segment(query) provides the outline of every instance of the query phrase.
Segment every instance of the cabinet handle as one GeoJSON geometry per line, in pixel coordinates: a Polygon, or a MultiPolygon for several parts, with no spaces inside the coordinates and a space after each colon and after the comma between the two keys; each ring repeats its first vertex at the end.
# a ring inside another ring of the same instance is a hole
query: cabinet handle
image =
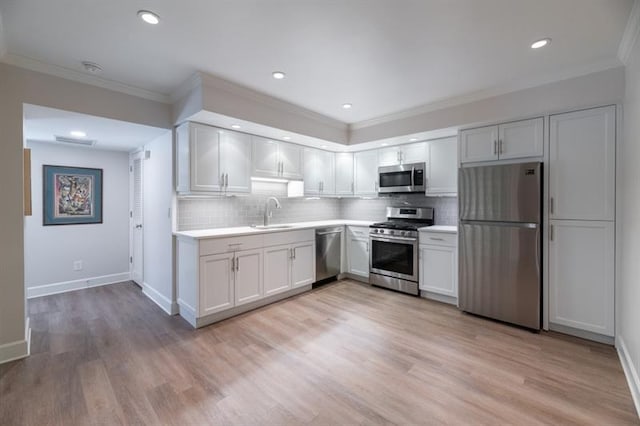
{"type": "Polygon", "coordinates": [[[549,240],[552,241],[554,240],[554,226],[552,225],[550,225],[549,232],[549,240]]]}
{"type": "Polygon", "coordinates": [[[236,271],[239,271],[239,267],[240,261],[239,263],[239,258],[236,258],[236,271]]]}
{"type": "Polygon", "coordinates": [[[296,257],[296,248],[293,248],[293,258],[295,261],[296,257]]]}
{"type": "Polygon", "coordinates": [[[443,238],[429,237],[432,240],[440,241],[444,241],[444,239],[443,238]]]}
{"type": "Polygon", "coordinates": [[[225,183],[225,175],[223,172],[220,177],[219,185],[222,187],[224,187],[225,183]]]}
{"type": "Polygon", "coordinates": [[[503,140],[499,140],[498,144],[499,148],[499,154],[503,154],[503,149],[504,145],[503,140]]]}
{"type": "Polygon", "coordinates": [[[550,213],[553,214],[554,214],[554,197],[551,197],[550,200],[550,213]]]}
{"type": "Polygon", "coordinates": [[[354,193],[355,192],[354,187],[354,182],[352,182],[351,185],[351,193],[354,193]]]}
{"type": "Polygon", "coordinates": [[[496,140],[494,140],[493,147],[493,154],[496,155],[497,155],[497,149],[498,141],[496,140]]]}
{"type": "Polygon", "coordinates": [[[228,173],[226,173],[225,176],[225,187],[228,187],[228,173]]]}
{"type": "Polygon", "coordinates": [[[289,259],[292,260],[293,258],[293,249],[289,249],[289,259]]]}
{"type": "Polygon", "coordinates": [[[235,269],[235,258],[234,256],[231,260],[231,271],[234,271],[235,269]]]}

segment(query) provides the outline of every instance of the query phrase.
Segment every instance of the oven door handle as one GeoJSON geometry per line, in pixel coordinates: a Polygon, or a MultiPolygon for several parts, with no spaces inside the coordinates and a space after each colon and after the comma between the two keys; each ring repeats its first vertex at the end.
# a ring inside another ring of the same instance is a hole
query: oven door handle
{"type": "Polygon", "coordinates": [[[408,242],[412,244],[418,243],[416,238],[399,237],[387,238],[373,237],[373,236],[369,238],[373,241],[389,242],[393,243],[394,242],[402,243],[403,242],[408,242]]]}

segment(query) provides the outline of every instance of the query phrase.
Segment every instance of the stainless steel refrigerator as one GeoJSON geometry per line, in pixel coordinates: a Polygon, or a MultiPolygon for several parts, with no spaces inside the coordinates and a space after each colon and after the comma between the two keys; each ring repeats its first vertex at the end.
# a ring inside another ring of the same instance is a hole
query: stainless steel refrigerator
{"type": "Polygon", "coordinates": [[[459,172],[459,198],[460,216],[459,239],[459,307],[464,311],[534,329],[541,329],[541,287],[542,265],[541,239],[542,201],[542,162],[461,168],[459,172]]]}

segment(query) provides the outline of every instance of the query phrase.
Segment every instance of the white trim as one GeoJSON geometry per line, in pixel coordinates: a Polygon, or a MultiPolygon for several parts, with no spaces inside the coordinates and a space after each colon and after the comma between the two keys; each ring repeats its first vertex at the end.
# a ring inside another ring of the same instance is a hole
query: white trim
{"type": "Polygon", "coordinates": [[[30,287],[27,288],[27,299],[38,297],[78,290],[83,289],[128,281],[132,278],[130,272],[124,272],[122,273],[93,277],[70,281],[62,282],[30,287]]]}
{"type": "Polygon", "coordinates": [[[176,103],[176,102],[181,100],[191,93],[194,90],[200,87],[202,83],[201,73],[195,72],[175,89],[170,93],[169,97],[172,103],[176,103]]]}
{"type": "Polygon", "coordinates": [[[515,92],[562,81],[618,67],[622,65],[617,58],[615,58],[584,66],[578,67],[568,70],[543,75],[530,79],[524,79],[518,80],[488,89],[474,92],[456,97],[442,99],[428,104],[390,114],[377,118],[362,121],[350,124],[349,127],[350,133],[357,130],[399,120],[413,118],[431,112],[443,109],[467,104],[515,92]]]}
{"type": "Polygon", "coordinates": [[[173,315],[178,314],[179,310],[178,304],[177,302],[173,302],[154,288],[144,281],[142,290],[143,294],[149,298],[168,314],[173,315]]]}
{"type": "Polygon", "coordinates": [[[25,323],[25,339],[0,345],[0,364],[24,358],[30,355],[31,332],[30,323],[30,318],[27,316],[25,323]]]}
{"type": "Polygon", "coordinates": [[[2,58],[2,62],[19,67],[38,72],[55,76],[66,79],[103,88],[162,103],[167,104],[171,102],[168,95],[155,92],[111,80],[88,74],[84,72],[55,65],[47,63],[34,59],[10,53],[8,53],[2,58]]]}
{"type": "Polygon", "coordinates": [[[623,64],[627,65],[630,58],[640,30],[640,1],[635,0],[628,18],[622,38],[619,45],[617,54],[619,59],[623,64]]]}
{"type": "Polygon", "coordinates": [[[638,373],[621,335],[617,337],[616,344],[616,348],[625,374],[638,415],[640,416],[640,380],[638,373]]]}
{"type": "Polygon", "coordinates": [[[182,299],[178,299],[179,311],[180,316],[181,316],[195,328],[197,323],[196,310],[182,299]]]}

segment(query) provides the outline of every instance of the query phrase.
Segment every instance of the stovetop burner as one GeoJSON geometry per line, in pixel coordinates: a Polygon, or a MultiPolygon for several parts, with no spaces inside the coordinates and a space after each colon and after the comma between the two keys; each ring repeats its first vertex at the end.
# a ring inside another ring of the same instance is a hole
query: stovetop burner
{"type": "Polygon", "coordinates": [[[419,228],[432,225],[434,224],[433,208],[427,207],[387,207],[387,221],[375,223],[369,227],[376,229],[385,229],[400,230],[415,231],[419,228]]]}
{"type": "Polygon", "coordinates": [[[371,227],[374,228],[392,229],[401,230],[417,230],[417,229],[425,226],[429,226],[430,222],[425,222],[419,223],[404,221],[387,221],[385,222],[380,222],[372,224],[371,227]]]}

